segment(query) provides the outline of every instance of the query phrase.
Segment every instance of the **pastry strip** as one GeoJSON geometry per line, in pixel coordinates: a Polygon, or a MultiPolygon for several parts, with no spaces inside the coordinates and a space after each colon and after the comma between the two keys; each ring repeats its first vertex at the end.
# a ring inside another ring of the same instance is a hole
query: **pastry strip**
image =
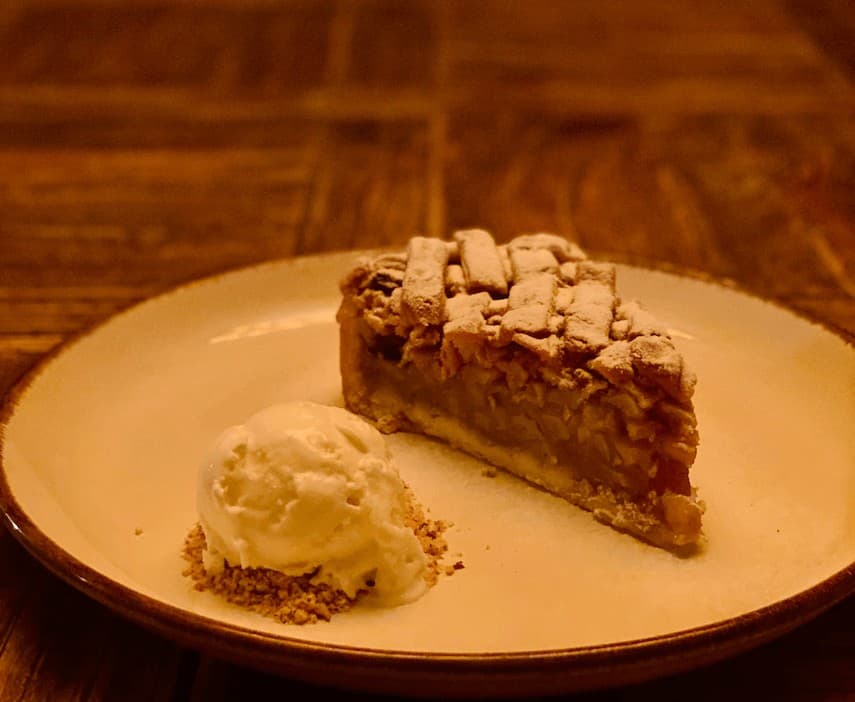
{"type": "Polygon", "coordinates": [[[508,287],[504,267],[493,237],[487,231],[476,229],[457,231],[454,236],[459,245],[461,262],[467,281],[468,291],[473,292],[485,291],[495,295],[507,295],[508,287]]]}
{"type": "Polygon", "coordinates": [[[610,343],[610,331],[613,315],[614,293],[608,286],[597,280],[583,280],[575,287],[574,297],[565,320],[565,329],[564,336],[567,347],[572,351],[589,353],[599,351],[610,343]]]}
{"type": "Polygon", "coordinates": [[[445,269],[448,258],[448,248],[442,240],[423,237],[414,237],[409,242],[407,252],[407,263],[403,280],[402,311],[420,324],[426,325],[443,323],[445,313],[445,269]]]}
{"type": "Polygon", "coordinates": [[[514,332],[524,332],[533,336],[544,335],[548,333],[548,321],[553,309],[553,303],[557,282],[555,276],[547,273],[540,273],[515,284],[511,288],[508,303],[508,312],[503,316],[501,324],[502,337],[511,338],[514,332]]]}
{"type": "Polygon", "coordinates": [[[513,273],[513,280],[517,284],[532,276],[544,273],[558,274],[559,267],[557,259],[548,249],[528,249],[512,248],[509,252],[513,273]]]}

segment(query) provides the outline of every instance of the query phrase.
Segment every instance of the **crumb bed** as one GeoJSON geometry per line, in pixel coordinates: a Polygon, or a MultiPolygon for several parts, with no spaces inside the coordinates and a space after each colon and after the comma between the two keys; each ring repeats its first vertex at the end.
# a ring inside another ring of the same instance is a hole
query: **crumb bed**
{"type": "MultiPolygon", "coordinates": [[[[314,623],[320,620],[328,621],[335,614],[350,609],[359,598],[360,592],[354,599],[327,584],[312,582],[312,574],[292,576],[267,568],[244,568],[227,564],[221,573],[208,574],[204,568],[202,556],[205,546],[205,535],[200,525],[196,524],[190,531],[185,540],[182,556],[188,564],[182,574],[192,579],[196,590],[212,592],[232,603],[284,623],[300,625],[314,623]]],[[[449,525],[445,521],[428,519],[423,510],[409,490],[407,490],[408,508],[406,523],[415,533],[428,559],[428,567],[424,578],[430,587],[435,586],[441,574],[450,575],[464,566],[460,560],[449,566],[443,566],[441,562],[448,549],[444,534],[449,525]]]]}

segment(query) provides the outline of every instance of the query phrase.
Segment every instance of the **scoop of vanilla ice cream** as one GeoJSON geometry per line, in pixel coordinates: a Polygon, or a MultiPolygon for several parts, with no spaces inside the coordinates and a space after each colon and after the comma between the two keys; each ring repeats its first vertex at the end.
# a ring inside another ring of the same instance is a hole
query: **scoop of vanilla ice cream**
{"type": "Polygon", "coordinates": [[[316,571],[315,581],[326,582],[352,596],[366,588],[379,604],[394,605],[418,599],[427,589],[424,575],[428,561],[413,531],[404,524],[407,507],[404,484],[390,460],[383,437],[373,426],[344,409],[307,402],[295,402],[268,407],[248,419],[244,424],[230,427],[218,438],[199,472],[197,502],[200,522],[206,536],[205,569],[217,571],[225,561],[234,566],[271,568],[292,576],[316,571]]]}

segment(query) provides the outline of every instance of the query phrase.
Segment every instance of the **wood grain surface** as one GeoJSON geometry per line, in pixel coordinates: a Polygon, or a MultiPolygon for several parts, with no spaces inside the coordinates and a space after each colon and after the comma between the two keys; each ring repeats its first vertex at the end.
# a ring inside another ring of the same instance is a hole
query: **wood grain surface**
{"type": "MultiPolygon", "coordinates": [[[[272,258],[402,242],[417,232],[440,236],[462,226],[486,226],[504,240],[522,231],[553,230],[576,239],[592,253],[620,260],[673,265],[728,279],[850,335],[855,334],[855,92],[855,9],[846,0],[685,0],[577,0],[422,0],[222,0],[170,2],[151,0],[5,0],[0,6],[0,395],[57,343],[137,301],[189,279],[272,258]]],[[[214,660],[129,624],[50,576],[4,531],[0,536],[0,700],[220,700],[258,697],[307,698],[317,689],[214,660]]],[[[850,598],[810,624],[758,650],[696,672],[627,688],[583,695],[586,700],[741,698],[742,694],[782,700],[855,700],[855,600],[850,598]]],[[[369,699],[359,694],[335,693],[339,699],[369,699]]]]}

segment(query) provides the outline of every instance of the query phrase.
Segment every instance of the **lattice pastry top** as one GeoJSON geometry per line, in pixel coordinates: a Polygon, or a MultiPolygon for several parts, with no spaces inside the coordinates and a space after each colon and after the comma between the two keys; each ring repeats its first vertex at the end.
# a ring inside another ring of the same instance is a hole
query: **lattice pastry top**
{"type": "Polygon", "coordinates": [[[479,349],[514,347],[529,352],[549,367],[583,367],[616,384],[623,385],[637,375],[663,389],[671,398],[688,403],[696,382],[663,326],[635,301],[621,302],[615,291],[615,265],[590,260],[578,246],[555,234],[540,233],[520,236],[499,246],[488,232],[478,229],[456,231],[451,241],[422,237],[411,238],[405,253],[383,255],[361,261],[342,283],[342,291],[359,299],[371,328],[378,334],[402,336],[417,346],[453,347],[466,359],[477,355],[479,349]]]}

